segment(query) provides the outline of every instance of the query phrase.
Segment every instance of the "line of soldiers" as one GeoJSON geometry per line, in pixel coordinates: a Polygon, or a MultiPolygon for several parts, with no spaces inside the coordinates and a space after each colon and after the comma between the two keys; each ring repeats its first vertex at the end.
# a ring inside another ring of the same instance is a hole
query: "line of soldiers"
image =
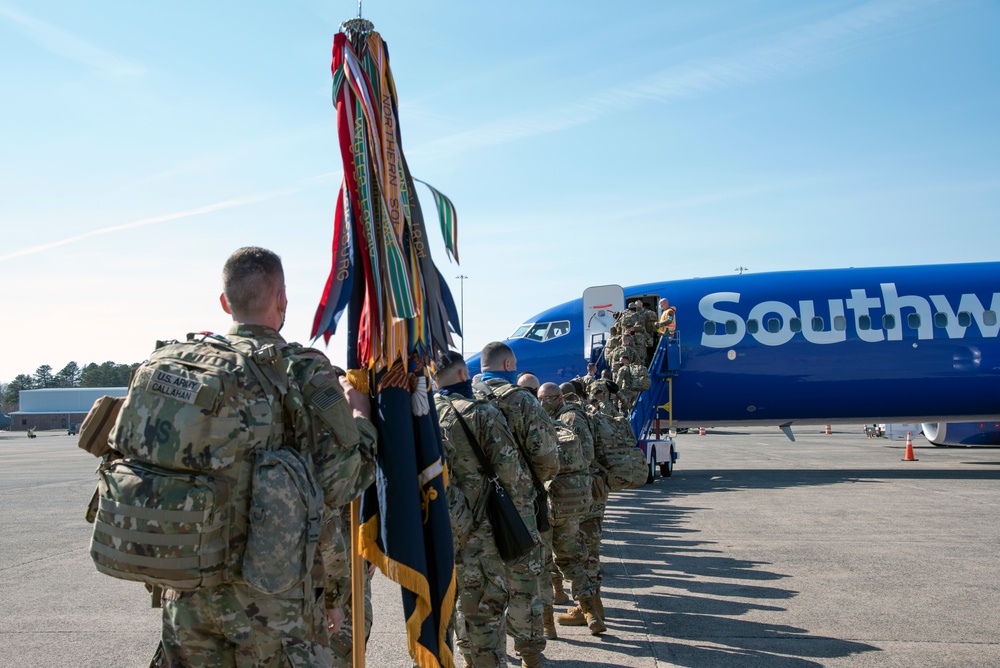
{"type": "Polygon", "coordinates": [[[558,638],[557,625],[586,625],[594,636],[606,632],[605,611],[601,597],[602,571],[600,553],[603,517],[609,490],[610,461],[636,444],[627,420],[612,403],[607,380],[590,375],[563,384],[541,383],[531,374],[518,375],[516,355],[505,343],[489,343],[481,353],[482,375],[474,382],[462,356],[452,351],[439,356],[434,365],[435,399],[449,470],[448,496],[454,540],[457,581],[455,628],[457,645],[467,667],[506,666],[506,633],[510,635],[523,666],[540,667],[547,640],[558,638]],[[488,484],[503,484],[536,540],[536,547],[521,558],[507,562],[500,558],[484,508],[488,484]],[[495,479],[488,479],[473,450],[472,439],[485,454],[495,471],[495,479]],[[574,604],[567,612],[555,615],[554,604],[574,604]],[[572,599],[564,591],[564,581],[569,580],[572,599]]]}
{"type": "Polygon", "coordinates": [[[621,364],[620,356],[626,354],[631,363],[640,363],[648,366],[659,338],[657,313],[646,307],[642,301],[637,299],[632,302],[626,310],[615,313],[616,324],[611,327],[611,336],[605,344],[604,355],[613,373],[621,364]]]}

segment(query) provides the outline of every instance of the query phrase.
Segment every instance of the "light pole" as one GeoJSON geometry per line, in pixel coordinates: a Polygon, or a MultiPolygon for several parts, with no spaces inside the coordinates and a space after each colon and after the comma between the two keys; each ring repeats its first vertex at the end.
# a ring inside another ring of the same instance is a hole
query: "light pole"
{"type": "Polygon", "coordinates": [[[470,277],[463,274],[456,277],[460,282],[460,326],[462,331],[461,338],[461,353],[464,359],[464,344],[466,329],[465,331],[464,316],[464,281],[470,277]]]}

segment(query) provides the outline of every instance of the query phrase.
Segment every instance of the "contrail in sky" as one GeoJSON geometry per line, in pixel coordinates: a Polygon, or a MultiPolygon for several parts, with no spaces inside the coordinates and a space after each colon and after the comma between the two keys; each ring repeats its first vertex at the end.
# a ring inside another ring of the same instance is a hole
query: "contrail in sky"
{"type": "Polygon", "coordinates": [[[69,60],[89,66],[104,73],[118,76],[143,74],[145,69],[142,65],[107,51],[63,29],[22,13],[8,5],[0,3],[0,19],[6,19],[40,47],[69,60]]]}
{"type": "Polygon", "coordinates": [[[254,196],[230,199],[188,210],[150,217],[124,224],[97,229],[67,238],[43,244],[23,248],[4,255],[0,255],[0,262],[11,259],[39,253],[53,248],[70,244],[92,237],[179,219],[201,215],[221,210],[252,204],[281,197],[301,191],[304,187],[291,187],[254,196]]]}

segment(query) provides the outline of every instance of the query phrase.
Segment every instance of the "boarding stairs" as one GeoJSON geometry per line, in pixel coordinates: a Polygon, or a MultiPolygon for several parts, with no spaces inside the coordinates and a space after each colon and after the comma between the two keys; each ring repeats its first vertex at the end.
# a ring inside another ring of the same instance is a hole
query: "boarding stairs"
{"type": "Polygon", "coordinates": [[[671,474],[677,455],[673,439],[662,429],[661,422],[667,420],[667,431],[672,423],[672,384],[680,369],[681,355],[678,331],[670,335],[661,336],[648,369],[650,380],[650,388],[639,394],[629,418],[632,429],[650,465],[649,483],[655,476],[655,470],[658,465],[662,476],[667,477],[671,474]]]}

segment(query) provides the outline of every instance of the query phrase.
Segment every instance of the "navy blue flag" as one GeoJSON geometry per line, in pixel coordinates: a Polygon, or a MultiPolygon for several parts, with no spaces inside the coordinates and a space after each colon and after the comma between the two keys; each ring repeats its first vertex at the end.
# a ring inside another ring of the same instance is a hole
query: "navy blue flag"
{"type": "MultiPolygon", "coordinates": [[[[455,600],[454,551],[445,488],[445,470],[440,432],[432,395],[427,391],[430,412],[422,416],[412,415],[410,393],[406,387],[385,386],[378,389],[373,415],[379,434],[376,484],[367,490],[362,501],[362,551],[364,556],[401,587],[410,656],[423,668],[451,667],[454,661],[448,631],[455,600]]],[[[379,385],[385,385],[386,374],[382,374],[379,385]]]]}

